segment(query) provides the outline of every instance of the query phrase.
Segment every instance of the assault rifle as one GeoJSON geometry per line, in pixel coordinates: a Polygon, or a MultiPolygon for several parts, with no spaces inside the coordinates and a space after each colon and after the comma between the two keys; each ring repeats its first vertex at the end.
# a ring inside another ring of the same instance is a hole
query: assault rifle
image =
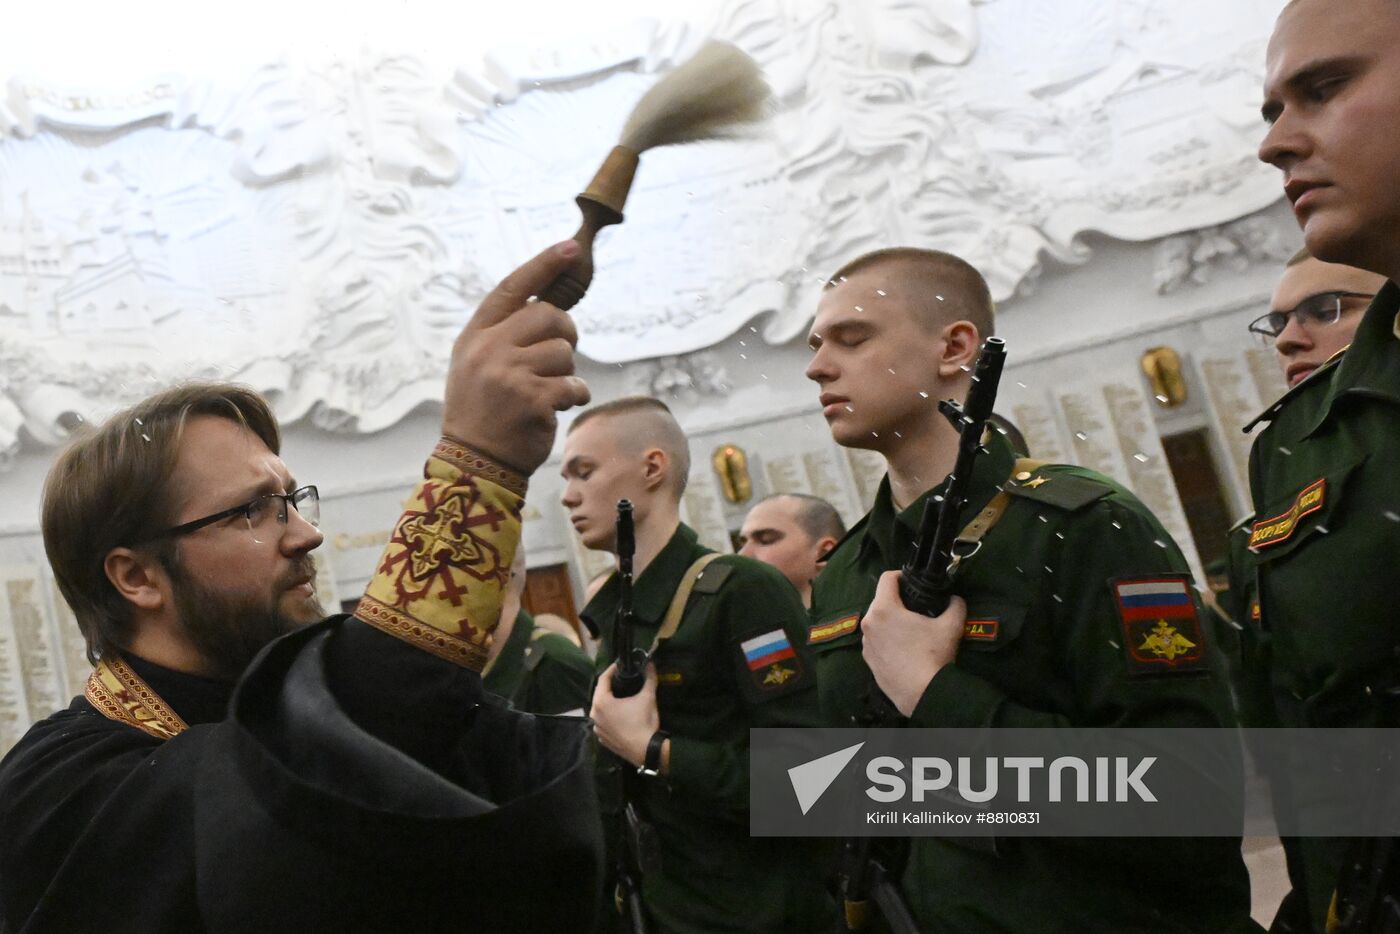
{"type": "MultiPolygon", "coordinates": [[[[619,833],[617,844],[617,907],[624,921],[624,930],[632,934],[646,934],[647,928],[641,899],[640,886],[642,873],[654,866],[656,850],[652,829],[639,815],[632,794],[635,775],[630,764],[619,760],[614,763],[617,769],[621,802],[619,833]]],[[[635,535],[632,503],[624,498],[617,503],[616,546],[618,561],[619,596],[612,635],[616,665],[611,681],[613,695],[620,698],[635,696],[645,684],[646,651],[635,645],[635,624],[633,602],[633,563],[635,552],[635,535]]]]}
{"type": "MultiPolygon", "coordinates": [[[[958,456],[941,499],[931,496],[925,504],[914,554],[902,570],[899,595],[906,608],[930,617],[943,613],[951,602],[953,577],[963,556],[956,553],[956,540],[961,529],[960,516],[967,503],[973,468],[987,423],[993,411],[1006,354],[1004,341],[992,336],[985,341],[973,370],[971,386],[963,405],[948,399],[939,402],[939,410],[959,432],[958,456]]],[[[889,870],[873,851],[873,837],[848,838],[844,848],[843,895],[847,930],[864,930],[870,923],[870,904],[872,900],[893,934],[918,934],[917,927],[889,870]]],[[[874,726],[892,726],[899,718],[889,700],[880,696],[877,711],[866,719],[874,726]]]]}

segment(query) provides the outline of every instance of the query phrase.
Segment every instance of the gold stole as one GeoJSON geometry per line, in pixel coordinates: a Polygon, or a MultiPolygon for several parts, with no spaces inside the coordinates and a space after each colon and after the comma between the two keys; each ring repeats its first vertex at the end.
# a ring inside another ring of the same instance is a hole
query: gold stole
{"type": "Polygon", "coordinates": [[[132,726],[160,740],[170,739],[188,728],[187,724],[162,700],[156,692],[119,657],[104,657],[99,660],[86,685],[85,696],[100,713],[112,720],[132,726]]]}

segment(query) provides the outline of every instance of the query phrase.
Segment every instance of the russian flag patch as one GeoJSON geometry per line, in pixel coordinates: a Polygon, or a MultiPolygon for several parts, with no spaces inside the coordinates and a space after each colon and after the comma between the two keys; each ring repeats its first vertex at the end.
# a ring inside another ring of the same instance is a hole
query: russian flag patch
{"type": "Polygon", "coordinates": [[[1206,671],[1205,642],[1188,575],[1162,575],[1157,577],[1117,579],[1111,582],[1124,640],[1123,647],[1131,674],[1142,675],[1206,671]]]}
{"type": "Polygon", "coordinates": [[[739,644],[744,663],[750,673],[752,686],[760,697],[770,695],[779,689],[793,688],[802,683],[802,664],[784,630],[777,629],[746,640],[739,644]]]}
{"type": "Polygon", "coordinates": [[[785,632],[781,628],[745,641],[741,645],[747,665],[751,671],[758,671],[778,662],[795,657],[795,652],[785,632]]]}

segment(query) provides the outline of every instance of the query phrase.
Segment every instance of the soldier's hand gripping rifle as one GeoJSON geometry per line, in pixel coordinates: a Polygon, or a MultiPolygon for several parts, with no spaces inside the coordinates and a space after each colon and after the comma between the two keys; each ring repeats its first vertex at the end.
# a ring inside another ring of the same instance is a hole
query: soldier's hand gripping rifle
{"type": "MultiPolygon", "coordinates": [[[[635,552],[635,535],[632,503],[624,498],[618,504],[616,531],[619,589],[618,607],[612,634],[616,665],[610,682],[613,696],[623,698],[636,695],[645,684],[646,651],[635,645],[633,597],[633,563],[635,552]]],[[[629,763],[618,761],[618,770],[621,808],[617,853],[617,900],[626,930],[632,934],[647,934],[640,893],[641,874],[653,858],[655,848],[650,839],[650,828],[639,815],[631,793],[635,776],[629,763]]]]}
{"type": "MultiPolygon", "coordinates": [[[[984,343],[973,370],[971,386],[963,405],[947,399],[939,402],[939,410],[959,432],[958,456],[941,500],[930,496],[923,512],[914,555],[901,571],[900,594],[904,607],[929,617],[941,615],[951,602],[953,577],[963,556],[955,553],[962,512],[966,505],[974,465],[988,420],[992,414],[1005,361],[1005,341],[991,336],[984,343]]],[[[872,837],[847,839],[845,849],[847,870],[842,881],[847,929],[854,931],[867,928],[872,899],[894,934],[917,934],[918,930],[893,879],[872,850],[872,837]]],[[[892,705],[881,697],[886,715],[876,719],[876,725],[891,725],[895,719],[892,705]]]]}

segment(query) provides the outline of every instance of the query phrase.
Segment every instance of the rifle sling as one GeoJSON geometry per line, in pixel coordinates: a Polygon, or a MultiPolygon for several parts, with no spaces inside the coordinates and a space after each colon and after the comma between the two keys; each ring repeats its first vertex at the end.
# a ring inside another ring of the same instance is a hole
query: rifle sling
{"type": "MultiPolygon", "coordinates": [[[[964,557],[970,556],[975,551],[986,534],[994,527],[1004,514],[1011,500],[1011,495],[1000,490],[977,515],[964,527],[955,540],[954,547],[957,553],[964,557]]],[[[1025,458],[1016,459],[1007,482],[1012,482],[1020,473],[1033,472],[1045,465],[1046,462],[1025,458]]]]}
{"type": "Polygon", "coordinates": [[[673,597],[651,646],[647,653],[649,657],[654,654],[661,642],[673,636],[678,629],[689,598],[701,574],[711,562],[722,556],[717,553],[709,553],[698,558],[687,570],[673,597]]]}

